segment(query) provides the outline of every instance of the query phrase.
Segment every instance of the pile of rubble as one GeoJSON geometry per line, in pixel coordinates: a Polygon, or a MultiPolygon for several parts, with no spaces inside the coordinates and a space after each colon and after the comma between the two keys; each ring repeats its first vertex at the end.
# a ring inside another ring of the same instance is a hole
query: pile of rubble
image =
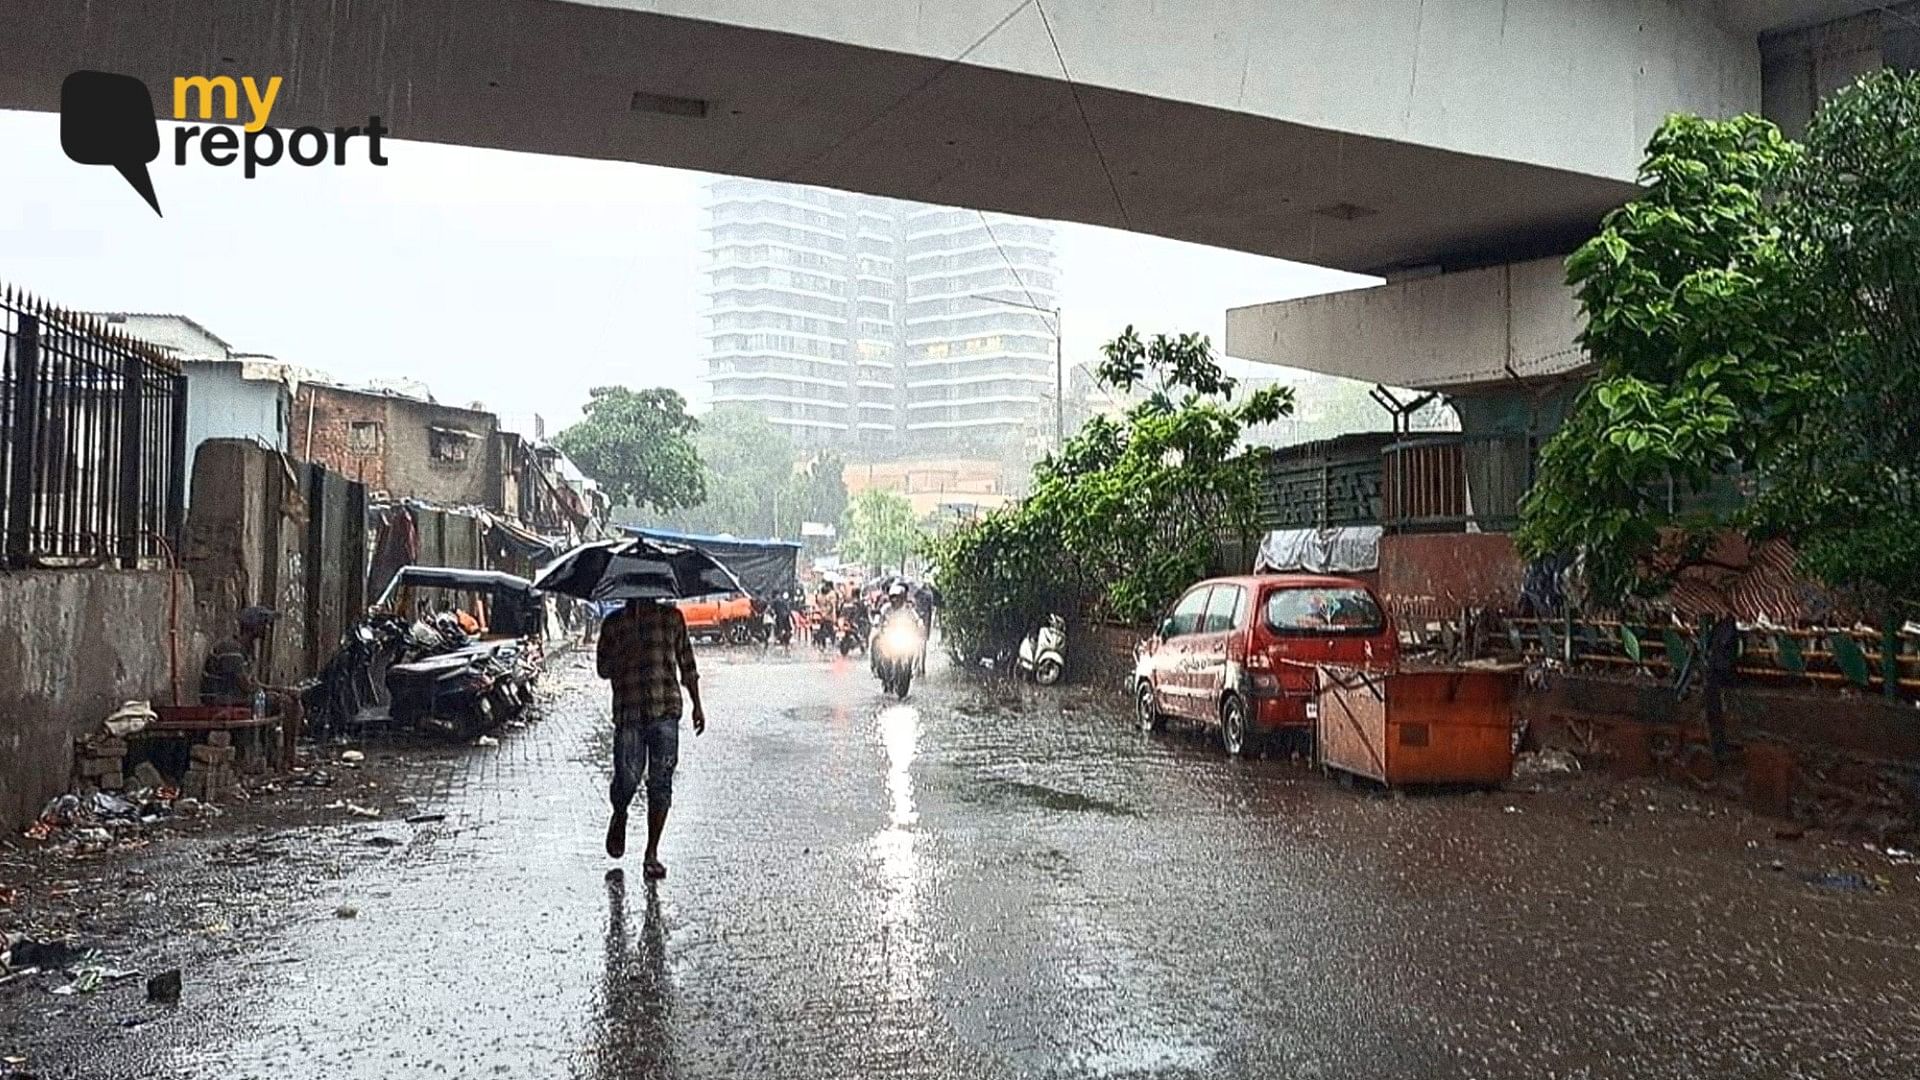
{"type": "Polygon", "coordinates": [[[210,731],[203,742],[187,747],[187,768],[177,779],[168,776],[151,761],[141,760],[128,770],[129,737],[146,728],[155,715],[145,702],[129,702],[105,719],[99,730],[76,738],[71,791],[50,800],[25,832],[27,839],[56,842],[68,855],[84,855],[114,847],[140,846],[130,833],[169,816],[219,815],[216,803],[244,796],[237,779],[236,752],[230,731],[210,731]]]}

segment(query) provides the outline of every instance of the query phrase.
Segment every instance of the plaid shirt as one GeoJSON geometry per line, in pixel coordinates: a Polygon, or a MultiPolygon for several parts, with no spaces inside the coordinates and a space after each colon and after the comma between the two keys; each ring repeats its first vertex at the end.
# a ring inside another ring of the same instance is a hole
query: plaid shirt
{"type": "Polygon", "coordinates": [[[682,612],[676,607],[665,603],[634,603],[603,623],[597,650],[598,675],[611,681],[616,724],[680,718],[683,705],[679,683],[693,683],[698,679],[695,658],[682,612]]]}

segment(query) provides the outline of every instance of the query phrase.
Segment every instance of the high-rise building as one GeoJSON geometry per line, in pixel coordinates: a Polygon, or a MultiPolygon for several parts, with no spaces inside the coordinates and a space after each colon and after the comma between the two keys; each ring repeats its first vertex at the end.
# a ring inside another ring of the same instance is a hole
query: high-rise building
{"type": "Polygon", "coordinates": [[[1051,227],[1035,222],[758,180],[727,179],[710,186],[709,377],[714,405],[747,405],[785,429],[801,446],[826,446],[865,459],[958,455],[998,456],[1046,446],[1053,435],[1055,270],[1051,227]]]}

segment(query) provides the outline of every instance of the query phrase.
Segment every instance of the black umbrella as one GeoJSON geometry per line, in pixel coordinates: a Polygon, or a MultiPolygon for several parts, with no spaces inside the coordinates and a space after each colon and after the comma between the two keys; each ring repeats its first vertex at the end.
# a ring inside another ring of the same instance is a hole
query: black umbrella
{"type": "Polygon", "coordinates": [[[591,601],[615,601],[637,599],[669,599],[746,591],[739,580],[727,567],[712,556],[692,548],[664,542],[638,538],[587,543],[570,550],[541,570],[532,587],[591,601]]]}

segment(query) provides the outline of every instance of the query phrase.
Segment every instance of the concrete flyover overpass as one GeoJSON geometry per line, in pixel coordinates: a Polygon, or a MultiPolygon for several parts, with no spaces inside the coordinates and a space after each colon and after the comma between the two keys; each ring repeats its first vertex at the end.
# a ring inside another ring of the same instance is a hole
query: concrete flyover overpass
{"type": "MultiPolygon", "coordinates": [[[[1504,263],[1563,254],[1630,192],[1642,146],[1661,118],[1678,109],[1720,115],[1772,104],[1791,110],[1849,61],[1840,36],[1810,38],[1799,67],[1768,57],[1761,34],[1869,13],[1878,5],[1845,0],[897,0],[13,0],[0,35],[0,107],[54,110],[65,74],[89,67],[141,76],[162,98],[176,75],[284,76],[274,126],[361,124],[376,112],[398,138],[645,162],[1096,224],[1393,277],[1459,270],[1481,274],[1474,287],[1390,286],[1300,320],[1266,308],[1233,312],[1227,345],[1234,354],[1409,384],[1435,382],[1421,372],[1348,359],[1369,349],[1479,349],[1514,336],[1515,304],[1547,306],[1521,316],[1527,334],[1564,337],[1564,296],[1523,265],[1518,288],[1504,263]],[[1356,318],[1379,332],[1346,341],[1356,318]]],[[[1477,371],[1489,356],[1451,358],[1477,371]]]]}

